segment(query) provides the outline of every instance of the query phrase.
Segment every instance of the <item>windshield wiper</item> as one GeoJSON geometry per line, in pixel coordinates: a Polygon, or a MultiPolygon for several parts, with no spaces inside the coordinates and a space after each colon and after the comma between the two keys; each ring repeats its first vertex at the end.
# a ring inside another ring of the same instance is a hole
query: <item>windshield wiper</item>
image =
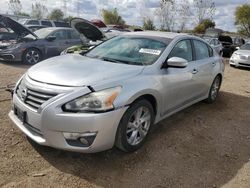
{"type": "Polygon", "coordinates": [[[107,61],[117,63],[123,63],[119,60],[114,59],[110,58],[104,57],[99,59],[102,59],[100,60],[107,61]]]}
{"type": "MultiPolygon", "coordinates": [[[[104,57],[100,59],[102,60],[116,63],[120,63],[134,65],[138,65],[138,62],[134,62],[122,60],[118,60],[110,58],[104,57]]],[[[142,65],[143,65],[143,63],[139,64],[142,65]]]]}

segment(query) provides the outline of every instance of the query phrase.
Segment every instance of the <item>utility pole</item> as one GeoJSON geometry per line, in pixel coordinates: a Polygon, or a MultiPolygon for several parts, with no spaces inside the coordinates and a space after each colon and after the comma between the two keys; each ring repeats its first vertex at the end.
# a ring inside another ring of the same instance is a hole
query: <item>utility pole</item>
{"type": "Polygon", "coordinates": [[[67,15],[67,0],[63,0],[63,7],[65,18],[67,15]]]}
{"type": "Polygon", "coordinates": [[[77,17],[80,17],[80,1],[78,0],[77,1],[76,3],[78,4],[76,4],[77,8],[77,17]]]}

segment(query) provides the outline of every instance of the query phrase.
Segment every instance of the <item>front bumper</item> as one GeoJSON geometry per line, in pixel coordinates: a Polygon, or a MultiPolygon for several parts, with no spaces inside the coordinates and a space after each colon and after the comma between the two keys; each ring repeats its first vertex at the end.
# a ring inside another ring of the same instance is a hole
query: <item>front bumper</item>
{"type": "Polygon", "coordinates": [[[39,113],[34,111],[27,106],[14,94],[13,97],[13,107],[17,107],[23,111],[27,114],[26,122],[24,124],[17,116],[12,109],[9,114],[10,119],[15,123],[18,128],[30,138],[37,143],[41,145],[49,146],[60,149],[70,151],[80,152],[85,153],[90,153],[102,151],[112,148],[114,145],[116,135],[116,131],[120,121],[127,107],[122,108],[112,111],[104,113],[66,113],[61,110],[61,108],[58,108],[60,101],[55,101],[48,105],[44,107],[39,113]],[[71,145],[67,142],[65,137],[63,133],[82,133],[80,134],[96,133],[96,136],[91,145],[87,147],[71,145]]]}
{"type": "Polygon", "coordinates": [[[243,60],[239,58],[236,58],[232,57],[231,59],[230,57],[229,64],[232,65],[233,65],[237,67],[243,67],[250,68],[250,60],[243,60]]]}
{"type": "Polygon", "coordinates": [[[22,59],[22,52],[7,50],[0,50],[0,60],[7,61],[21,61],[22,59]]]}

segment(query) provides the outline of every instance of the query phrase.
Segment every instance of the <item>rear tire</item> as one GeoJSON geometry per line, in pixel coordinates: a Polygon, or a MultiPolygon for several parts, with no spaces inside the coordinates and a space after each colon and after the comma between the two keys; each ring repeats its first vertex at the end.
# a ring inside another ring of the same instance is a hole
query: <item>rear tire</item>
{"type": "Polygon", "coordinates": [[[118,127],[116,136],[116,140],[115,145],[120,149],[126,152],[132,152],[138,150],[144,143],[146,139],[149,132],[150,128],[154,121],[155,117],[154,111],[152,106],[150,102],[146,100],[142,99],[133,103],[131,107],[126,111],[121,120],[118,127]]]}
{"type": "Polygon", "coordinates": [[[218,75],[217,75],[212,84],[210,88],[209,96],[208,97],[205,101],[210,104],[215,102],[217,98],[220,88],[221,84],[221,80],[222,81],[220,76],[218,75]]]}
{"type": "Polygon", "coordinates": [[[23,61],[24,63],[32,65],[37,63],[41,61],[42,60],[42,56],[41,52],[37,49],[33,48],[29,48],[31,49],[28,49],[24,52],[23,57],[23,61]]]}

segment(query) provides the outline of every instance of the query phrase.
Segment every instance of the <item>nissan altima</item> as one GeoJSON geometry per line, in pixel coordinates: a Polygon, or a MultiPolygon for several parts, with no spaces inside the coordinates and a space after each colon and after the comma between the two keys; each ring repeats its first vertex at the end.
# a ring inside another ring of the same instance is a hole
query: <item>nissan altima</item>
{"type": "Polygon", "coordinates": [[[126,152],[131,152],[140,148],[145,142],[150,133],[150,129],[158,122],[171,115],[193,104],[204,100],[208,103],[215,102],[222,82],[224,67],[222,59],[206,42],[199,38],[183,34],[160,32],[137,32],[120,35],[104,42],[85,53],[79,54],[70,54],[49,59],[35,65],[28,70],[17,83],[13,92],[12,109],[9,114],[10,118],[20,130],[38,144],[71,151],[90,153],[106,150],[115,146],[126,152]]]}

